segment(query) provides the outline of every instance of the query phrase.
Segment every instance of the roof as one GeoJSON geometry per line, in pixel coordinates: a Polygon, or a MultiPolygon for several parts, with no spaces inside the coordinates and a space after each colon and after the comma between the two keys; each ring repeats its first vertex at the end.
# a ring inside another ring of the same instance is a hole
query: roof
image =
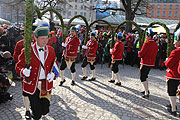
{"type": "MultiPolygon", "coordinates": [[[[162,19],[153,18],[141,17],[135,17],[135,21],[136,23],[147,24],[147,25],[153,22],[160,22],[166,24],[167,25],[180,23],[179,22],[178,20],[174,20],[162,19]]],[[[125,16],[121,15],[111,15],[102,19],[112,24],[117,24],[121,23],[125,21],[125,16]]]]}

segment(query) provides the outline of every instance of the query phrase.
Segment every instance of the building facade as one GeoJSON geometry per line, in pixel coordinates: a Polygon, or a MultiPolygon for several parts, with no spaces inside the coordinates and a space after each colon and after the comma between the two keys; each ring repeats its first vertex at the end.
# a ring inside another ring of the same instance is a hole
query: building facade
{"type": "Polygon", "coordinates": [[[176,20],[180,20],[180,0],[148,0],[150,7],[150,9],[147,9],[147,17],[153,18],[168,19],[176,20]]]}
{"type": "Polygon", "coordinates": [[[14,24],[21,23],[21,24],[24,23],[25,17],[25,3],[23,2],[19,4],[15,2],[14,2],[7,4],[6,4],[0,0],[0,18],[2,18],[11,22],[12,23],[16,23],[14,24]]]}
{"type": "Polygon", "coordinates": [[[65,19],[70,19],[76,15],[80,15],[84,16],[87,20],[88,22],[92,22],[92,21],[96,20],[96,13],[94,9],[93,11],[93,8],[95,4],[95,0],[67,0],[68,4],[65,5],[59,4],[56,6],[57,11],[59,9],[61,10],[59,11],[61,14],[64,20],[65,19]]]}

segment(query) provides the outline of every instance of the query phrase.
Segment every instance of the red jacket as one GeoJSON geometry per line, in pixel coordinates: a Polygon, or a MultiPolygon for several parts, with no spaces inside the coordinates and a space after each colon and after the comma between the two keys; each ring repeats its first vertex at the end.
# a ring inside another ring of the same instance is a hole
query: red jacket
{"type": "MultiPolygon", "coordinates": [[[[22,77],[23,77],[23,91],[26,93],[33,95],[35,92],[37,88],[39,78],[39,74],[41,70],[41,66],[38,52],[36,47],[36,43],[31,46],[31,59],[30,66],[32,67],[31,70],[30,76],[28,82],[26,79],[23,74],[23,70],[24,70],[26,66],[25,62],[25,58],[24,49],[22,49],[22,51],[19,57],[18,63],[16,64],[15,68],[18,74],[22,77]]],[[[56,57],[54,50],[55,49],[49,46],[46,46],[45,49],[45,60],[44,65],[45,71],[45,75],[47,78],[47,74],[50,73],[52,67],[55,59],[56,57]]],[[[48,91],[52,91],[51,90],[53,86],[53,81],[49,83],[46,79],[45,83],[46,87],[44,88],[48,91]]],[[[57,61],[56,64],[58,65],[57,61]]]]}
{"type": "Polygon", "coordinates": [[[178,68],[178,72],[180,75],[180,60],[179,63],[178,68]]]}
{"type": "Polygon", "coordinates": [[[156,56],[158,51],[158,47],[157,43],[153,40],[148,40],[148,41],[144,43],[141,50],[138,55],[140,58],[141,56],[141,60],[140,64],[142,64],[148,66],[154,66],[155,64],[156,56]]]}
{"type": "Polygon", "coordinates": [[[180,80],[180,75],[178,72],[179,67],[178,69],[180,58],[180,47],[176,49],[171,52],[170,57],[169,55],[167,62],[166,60],[165,64],[167,67],[167,72],[166,77],[172,79],[176,79],[180,80]]]}
{"type": "Polygon", "coordinates": [[[64,55],[67,57],[74,58],[78,57],[77,56],[78,47],[80,43],[79,37],[78,39],[76,36],[71,37],[73,38],[67,37],[65,41],[65,42],[67,45],[63,52],[63,56],[64,55]]]}
{"type": "Polygon", "coordinates": [[[94,41],[89,40],[86,45],[88,47],[87,51],[86,49],[83,55],[84,57],[86,53],[86,57],[89,58],[96,58],[96,52],[98,47],[98,43],[95,39],[94,41]]]}
{"type": "MultiPolygon", "coordinates": [[[[13,57],[14,61],[18,62],[18,57],[21,53],[21,51],[24,47],[24,39],[21,40],[17,42],[14,50],[13,57]]],[[[36,39],[34,36],[34,40],[33,43],[35,43],[36,39]]]]}
{"type": "Polygon", "coordinates": [[[114,46],[113,52],[112,50],[110,53],[111,55],[112,53],[112,60],[122,60],[123,58],[123,54],[124,46],[122,42],[123,41],[117,41],[114,46]]]}

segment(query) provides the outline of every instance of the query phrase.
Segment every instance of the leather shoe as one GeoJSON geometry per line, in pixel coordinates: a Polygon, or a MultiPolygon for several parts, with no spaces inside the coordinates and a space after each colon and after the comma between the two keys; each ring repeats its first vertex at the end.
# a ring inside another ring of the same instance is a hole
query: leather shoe
{"type": "Polygon", "coordinates": [[[177,111],[172,111],[171,109],[167,109],[167,110],[171,115],[176,116],[177,115],[177,111]]]}
{"type": "MultiPolygon", "coordinates": [[[[140,92],[143,94],[145,94],[145,91],[140,92]]],[[[150,94],[150,91],[148,89],[148,94],[150,94]]]]}
{"type": "Polygon", "coordinates": [[[85,76],[82,76],[84,77],[80,80],[85,80],[89,77],[85,76]]]}
{"type": "Polygon", "coordinates": [[[147,98],[145,99],[149,98],[149,94],[145,95],[142,95],[142,98],[147,98]]]}
{"type": "Polygon", "coordinates": [[[121,86],[121,82],[116,82],[115,85],[120,86],[121,86]]]}
{"type": "Polygon", "coordinates": [[[31,119],[31,114],[29,110],[27,112],[26,110],[25,117],[26,119],[29,120],[31,119]]]}
{"type": "Polygon", "coordinates": [[[107,82],[113,83],[116,81],[114,80],[110,80],[107,82]]]}
{"type": "Polygon", "coordinates": [[[66,80],[64,79],[62,82],[61,80],[59,86],[62,86],[63,84],[66,80]]]}
{"type": "Polygon", "coordinates": [[[75,85],[75,81],[73,80],[72,79],[71,85],[75,85]]]}
{"type": "Polygon", "coordinates": [[[95,81],[96,79],[97,78],[93,78],[89,79],[89,81],[95,81]]]}

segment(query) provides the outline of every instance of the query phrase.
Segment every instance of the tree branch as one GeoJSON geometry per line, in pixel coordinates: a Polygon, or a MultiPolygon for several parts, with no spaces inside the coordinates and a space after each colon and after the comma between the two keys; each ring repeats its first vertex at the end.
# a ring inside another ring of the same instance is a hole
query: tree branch
{"type": "Polygon", "coordinates": [[[101,10],[99,12],[103,13],[104,12],[108,11],[108,10],[121,11],[125,12],[125,10],[121,8],[112,8],[108,7],[104,9],[100,8],[93,8],[93,10],[101,10]]]}
{"type": "Polygon", "coordinates": [[[131,13],[134,14],[135,14],[142,0],[138,0],[138,1],[135,7],[133,12],[131,13]]]}

